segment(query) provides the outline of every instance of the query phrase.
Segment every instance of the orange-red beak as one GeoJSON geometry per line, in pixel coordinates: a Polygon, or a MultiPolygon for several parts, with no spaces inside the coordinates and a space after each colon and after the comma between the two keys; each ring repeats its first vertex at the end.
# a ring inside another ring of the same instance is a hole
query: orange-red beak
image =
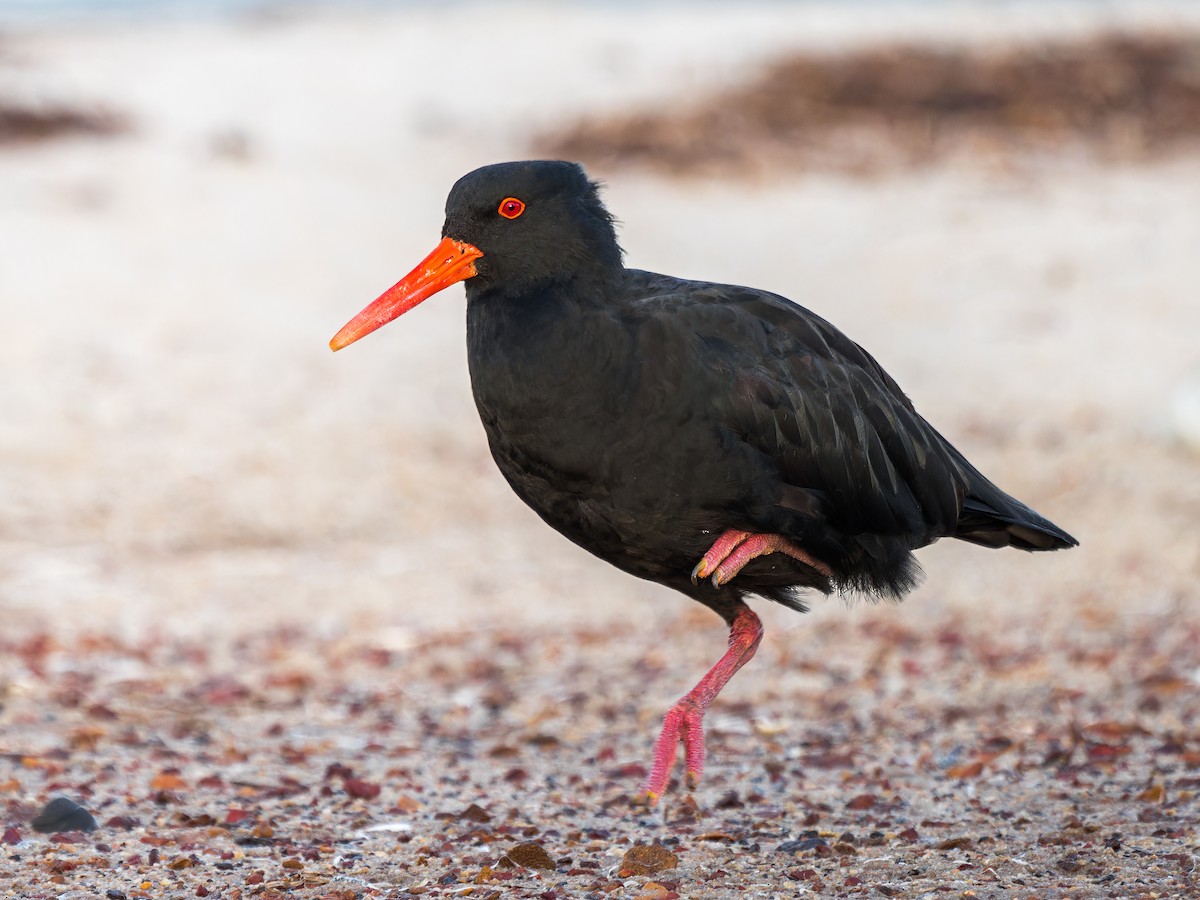
{"type": "Polygon", "coordinates": [[[402,279],[359,313],[336,334],[330,342],[331,350],[338,351],[413,308],[427,298],[456,283],[476,275],[474,261],[483,256],[482,252],[471,244],[445,237],[431,254],[402,279]]]}

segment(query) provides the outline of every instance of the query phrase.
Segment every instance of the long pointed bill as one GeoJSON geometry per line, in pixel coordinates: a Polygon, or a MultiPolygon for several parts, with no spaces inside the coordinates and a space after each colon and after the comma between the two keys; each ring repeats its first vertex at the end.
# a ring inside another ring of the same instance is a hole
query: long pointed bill
{"type": "Polygon", "coordinates": [[[401,280],[365,308],[340,330],[330,342],[331,350],[338,351],[408,311],[432,295],[458,282],[477,275],[474,262],[484,254],[471,244],[446,237],[438,245],[435,250],[401,280]]]}

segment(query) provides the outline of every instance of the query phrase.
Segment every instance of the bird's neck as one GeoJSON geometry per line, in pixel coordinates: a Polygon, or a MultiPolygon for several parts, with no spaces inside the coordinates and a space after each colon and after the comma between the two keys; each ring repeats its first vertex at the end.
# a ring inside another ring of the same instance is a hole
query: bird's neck
{"type": "Polygon", "coordinates": [[[626,276],[626,270],[619,263],[615,265],[594,261],[590,264],[581,263],[568,273],[539,273],[528,269],[519,277],[496,283],[482,277],[471,278],[464,283],[469,306],[487,307],[522,315],[553,308],[566,310],[605,305],[609,298],[616,296],[626,276]]]}
{"type": "Polygon", "coordinates": [[[592,313],[603,310],[616,294],[615,284],[605,280],[575,278],[566,280],[549,280],[516,293],[500,287],[473,284],[474,278],[466,283],[468,334],[469,341],[481,340],[496,346],[514,344],[513,353],[517,352],[517,345],[528,349],[541,342],[551,341],[556,345],[570,339],[573,324],[579,324],[592,313]]]}
{"type": "Polygon", "coordinates": [[[613,364],[613,346],[628,338],[611,333],[623,331],[618,318],[611,314],[620,287],[577,281],[513,296],[496,291],[468,291],[467,318],[468,357],[476,400],[483,405],[534,405],[561,392],[571,394],[577,378],[603,379],[602,371],[613,364]]]}

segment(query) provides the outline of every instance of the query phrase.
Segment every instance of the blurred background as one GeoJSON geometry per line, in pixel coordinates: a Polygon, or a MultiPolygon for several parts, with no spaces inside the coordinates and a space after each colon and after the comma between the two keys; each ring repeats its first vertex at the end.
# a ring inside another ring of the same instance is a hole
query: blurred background
{"type": "MultiPolygon", "coordinates": [[[[751,284],[787,295],[831,320],[874,353],[930,419],[992,478],[1082,539],[1081,549],[1047,558],[939,544],[920,555],[931,578],[904,610],[932,621],[949,609],[1027,611],[1032,627],[1100,611],[1118,621],[1172,610],[1194,619],[1200,558],[1200,6],[1183,2],[499,3],[0,0],[0,620],[7,635],[62,629],[219,635],[301,621],[320,632],[406,636],[415,631],[679,617],[689,601],[611,570],[551,532],[510,493],[491,463],[466,380],[462,291],[455,288],[345,353],[330,354],[328,337],[437,243],[444,197],[456,177],[481,164],[536,155],[581,159],[605,183],[630,265],[698,278],[751,284]]],[[[804,627],[799,616],[772,612],[776,628],[804,627]]],[[[814,615],[842,615],[841,603],[826,603],[814,615]]]]}

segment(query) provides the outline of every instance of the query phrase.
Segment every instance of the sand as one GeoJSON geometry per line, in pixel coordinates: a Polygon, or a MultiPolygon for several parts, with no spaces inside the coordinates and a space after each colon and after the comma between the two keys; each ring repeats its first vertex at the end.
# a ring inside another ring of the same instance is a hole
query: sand
{"type": "MultiPolygon", "coordinates": [[[[514,662],[486,682],[533,693],[532,706],[551,709],[573,690],[612,688],[620,722],[594,706],[551,723],[567,736],[543,770],[582,776],[606,740],[619,741],[618,762],[643,760],[658,716],[717,653],[725,641],[717,620],[666,591],[616,573],[552,533],[514,498],[491,464],[466,381],[462,292],[454,290],[336,357],[325,346],[333,331],[433,247],[448,185],[474,165],[523,156],[533,136],[576,115],[718,86],[787,47],[954,33],[980,40],[1145,21],[1174,26],[1197,18],[1186,6],[969,8],[949,13],[900,9],[870,20],[822,7],[620,13],[551,6],[302,17],[13,32],[0,44],[0,91],[109,107],[129,120],[127,135],[0,147],[0,461],[0,611],[6,652],[0,663],[0,750],[14,755],[10,814],[48,800],[54,778],[18,761],[47,755],[76,725],[44,673],[87,672],[102,693],[127,667],[178,692],[206,676],[273,666],[271,654],[244,651],[294,629],[286,657],[322,684],[347,646],[399,655],[370,678],[430,685],[409,701],[443,714],[436,686],[452,691],[467,657],[497,653],[495,641],[527,641],[514,662]],[[205,660],[182,665],[170,647],[204,648],[205,660]],[[18,649],[42,633],[51,637],[42,657],[18,649]],[[116,642],[110,657],[92,657],[97,634],[116,642]]],[[[1101,721],[1105,698],[1134,711],[1138,703],[1071,662],[1103,645],[1141,679],[1147,640],[1185,684],[1143,726],[1193,747],[1194,644],[1177,639],[1198,626],[1200,460],[1171,430],[1174,395],[1200,367],[1200,159],[1183,157],[1134,167],[1058,158],[1012,169],[964,164],[861,180],[813,171],[732,181],[666,180],[637,170],[601,171],[630,263],[649,269],[770,288],[811,306],[872,350],[928,417],[992,478],[1081,538],[1070,554],[1027,556],[943,543],[920,554],[930,578],[901,608],[871,609],[825,601],[807,618],[768,608],[765,650],[727,692],[744,735],[712,757],[715,786],[696,795],[710,812],[747,752],[761,764],[747,705],[773,702],[795,747],[824,725],[792,721],[783,670],[804,664],[822,686],[835,659],[857,680],[894,627],[930,640],[954,627],[1046,654],[1048,668],[1015,686],[1000,676],[997,703],[1035,696],[1047,672],[1095,701],[1078,723],[1101,721]]],[[[909,671],[937,705],[955,706],[958,676],[929,662],[909,671]]],[[[433,814],[471,803],[466,781],[410,821],[423,842],[439,827],[433,814]]],[[[316,743],[356,726],[313,694],[316,743]]],[[[617,817],[607,828],[632,840],[673,833],[670,826],[617,817]]],[[[1132,785],[1153,786],[1148,745],[1118,767],[1132,785]]],[[[414,771],[436,767],[436,752],[399,727],[384,743],[420,747],[414,771]]],[[[677,889],[687,897],[721,864],[701,854],[677,889]]],[[[477,776],[494,793],[510,765],[482,754],[477,776]]],[[[1196,847],[1186,802],[1187,837],[1159,837],[1155,852],[1196,847]]],[[[611,797],[636,787],[636,772],[597,787],[611,797]]],[[[417,880],[397,873],[376,880],[394,891],[417,880]]],[[[468,694],[460,715],[487,733],[468,694]]],[[[244,728],[234,711],[205,728],[244,728]]],[[[105,740],[78,766],[103,766],[105,740]]],[[[877,752],[887,728],[863,738],[877,752]]],[[[364,761],[369,739],[348,738],[364,761]]],[[[936,808],[936,789],[912,803],[936,808]]]]}

